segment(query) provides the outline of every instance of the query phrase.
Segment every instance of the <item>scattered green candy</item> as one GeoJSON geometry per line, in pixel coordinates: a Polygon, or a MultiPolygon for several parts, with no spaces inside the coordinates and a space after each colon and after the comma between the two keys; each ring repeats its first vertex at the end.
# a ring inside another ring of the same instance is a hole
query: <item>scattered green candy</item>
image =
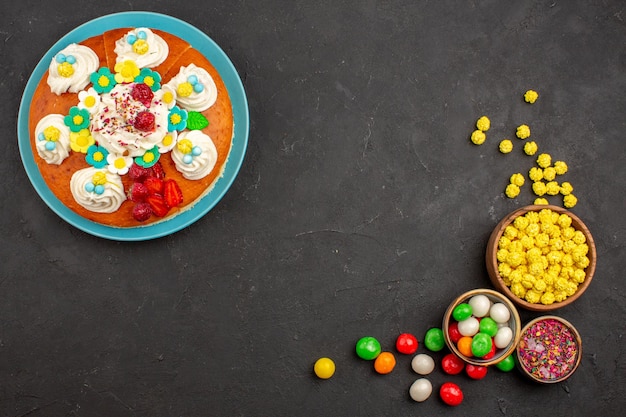
{"type": "Polygon", "coordinates": [[[496,364],[495,366],[500,370],[504,372],[508,372],[512,370],[515,366],[515,360],[513,355],[511,354],[501,361],[496,364]]]}
{"type": "Polygon", "coordinates": [[[491,351],[492,345],[492,339],[488,334],[480,332],[473,336],[471,346],[472,354],[476,357],[482,357],[486,355],[491,351]]]}
{"type": "Polygon", "coordinates": [[[372,360],[376,358],[381,352],[381,346],[379,342],[376,338],[370,336],[366,336],[358,340],[356,344],[356,352],[359,357],[366,360],[372,360]]]}
{"type": "Polygon", "coordinates": [[[425,347],[431,351],[436,352],[442,350],[445,344],[444,339],[443,331],[439,328],[430,328],[426,333],[424,337],[424,343],[425,347]]]}
{"type": "Polygon", "coordinates": [[[496,334],[498,330],[498,326],[496,322],[492,318],[488,317],[485,317],[481,319],[479,326],[479,331],[488,335],[491,337],[495,337],[496,334]]]}
{"type": "Polygon", "coordinates": [[[452,313],[453,318],[457,321],[462,321],[468,318],[472,315],[472,310],[471,306],[467,303],[461,303],[455,307],[452,313]]]}

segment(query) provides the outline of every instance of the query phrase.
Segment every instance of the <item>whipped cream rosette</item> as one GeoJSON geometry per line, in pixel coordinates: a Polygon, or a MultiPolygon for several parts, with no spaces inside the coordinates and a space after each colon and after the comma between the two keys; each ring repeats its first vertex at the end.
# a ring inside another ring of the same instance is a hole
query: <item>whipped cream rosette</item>
{"type": "Polygon", "coordinates": [[[90,211],[102,213],[111,213],[117,211],[121,205],[126,200],[126,196],[121,178],[118,174],[111,173],[108,169],[98,169],[93,167],[89,167],[77,171],[73,174],[70,183],[70,189],[73,196],[77,203],[90,211]]]}
{"type": "Polygon", "coordinates": [[[35,133],[36,147],[38,155],[49,164],[59,165],[69,156],[70,146],[70,129],[64,124],[64,116],[60,114],[49,114],[41,119],[38,123],[35,129],[35,133]]]}
{"type": "Polygon", "coordinates": [[[152,68],[157,66],[164,62],[169,53],[169,47],[165,40],[147,28],[137,28],[130,31],[115,43],[116,63],[118,63],[130,60],[135,62],[139,68],[152,68]]]}
{"type": "Polygon", "coordinates": [[[177,170],[186,178],[192,180],[198,180],[208,175],[213,169],[216,163],[218,155],[216,147],[210,137],[201,131],[197,130],[191,131],[183,131],[178,137],[177,146],[172,149],[171,156],[177,170]]]}
{"type": "Polygon", "coordinates": [[[166,85],[176,91],[176,101],[182,107],[188,110],[200,112],[207,110],[214,104],[217,98],[217,88],[212,77],[205,69],[198,67],[194,64],[187,66],[182,66],[178,74],[169,81],[166,85]]]}
{"type": "Polygon", "coordinates": [[[91,74],[98,69],[99,63],[99,59],[97,55],[93,50],[86,46],[73,43],[69,45],[58,53],[53,57],[49,66],[49,72],[47,82],[52,92],[58,95],[67,92],[76,93],[82,90],[89,83],[91,74]]]}

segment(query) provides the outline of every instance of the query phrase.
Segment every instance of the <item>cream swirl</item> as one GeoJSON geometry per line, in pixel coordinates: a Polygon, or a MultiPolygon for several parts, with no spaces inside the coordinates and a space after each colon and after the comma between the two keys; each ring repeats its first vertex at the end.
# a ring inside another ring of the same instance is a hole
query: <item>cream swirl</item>
{"type": "Polygon", "coordinates": [[[97,112],[93,116],[91,122],[91,131],[94,139],[111,153],[134,157],[143,155],[145,151],[151,149],[163,140],[168,131],[168,120],[169,110],[161,98],[163,94],[160,90],[154,93],[154,97],[148,106],[132,97],[133,82],[129,84],[117,84],[110,93],[101,96],[101,102],[97,112]],[[140,130],[135,127],[135,121],[141,112],[150,112],[154,117],[154,127],[148,131],[140,130]]]}
{"type": "Polygon", "coordinates": [[[123,62],[127,60],[131,60],[135,62],[139,68],[153,68],[164,62],[169,53],[169,47],[167,43],[164,39],[147,28],[137,28],[130,31],[120,39],[116,41],[114,51],[117,55],[116,59],[116,63],[123,62]]]}
{"type": "Polygon", "coordinates": [[[182,107],[188,110],[201,112],[208,109],[216,102],[217,96],[217,87],[212,77],[205,69],[198,67],[193,63],[188,66],[181,66],[178,74],[169,81],[166,85],[175,90],[177,93],[176,101],[182,107]]]}
{"type": "Polygon", "coordinates": [[[36,149],[39,156],[49,164],[59,165],[69,156],[70,146],[70,131],[64,122],[64,116],[60,114],[49,114],[41,119],[37,124],[35,130],[36,149]]]}
{"type": "Polygon", "coordinates": [[[176,168],[186,179],[193,180],[198,180],[208,175],[214,169],[218,155],[216,147],[210,137],[201,131],[195,130],[193,131],[183,131],[178,137],[177,145],[172,149],[171,156],[175,164],[176,168]]]}
{"type": "Polygon", "coordinates": [[[62,50],[52,58],[49,68],[49,72],[47,82],[50,87],[52,92],[58,95],[68,92],[72,93],[76,93],[84,89],[90,81],[90,75],[97,70],[100,62],[96,53],[91,49],[83,45],[72,43],[62,50]]]}
{"type": "Polygon", "coordinates": [[[117,211],[126,198],[123,185],[119,175],[110,173],[107,169],[97,169],[93,167],[89,167],[77,171],[73,174],[70,183],[70,189],[75,201],[83,207],[93,212],[104,213],[111,213],[117,211]],[[105,179],[102,189],[100,193],[94,190],[90,190],[94,184],[94,179],[98,176],[105,179]]]}

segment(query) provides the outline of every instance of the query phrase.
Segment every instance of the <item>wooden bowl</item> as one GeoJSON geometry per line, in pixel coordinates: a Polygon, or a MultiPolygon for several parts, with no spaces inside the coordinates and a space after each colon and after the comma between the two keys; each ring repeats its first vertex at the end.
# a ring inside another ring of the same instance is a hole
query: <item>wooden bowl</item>
{"type": "Polygon", "coordinates": [[[578,367],[582,358],[582,340],[576,328],[569,321],[557,316],[545,315],[547,316],[538,317],[531,321],[521,330],[520,339],[517,349],[517,365],[521,372],[534,381],[546,384],[551,384],[561,382],[570,377],[578,367]],[[543,338],[552,339],[547,346],[542,342],[543,338]],[[537,326],[533,328],[537,323],[552,324],[552,326],[537,326]],[[550,374],[549,369],[557,373],[550,374]],[[549,330],[542,331],[541,328],[549,330]]]}
{"type": "Polygon", "coordinates": [[[509,214],[500,221],[492,232],[488,241],[486,253],[486,265],[489,278],[496,289],[504,294],[514,302],[517,306],[533,311],[545,312],[552,311],[570,304],[579,298],[588,287],[594,275],[596,266],[596,247],[592,236],[589,230],[582,220],[566,209],[552,205],[529,205],[516,210],[509,214]],[[575,229],[580,231],[584,234],[588,248],[587,256],[590,262],[585,270],[586,276],[583,282],[579,284],[576,292],[562,301],[547,305],[536,303],[531,303],[515,295],[511,290],[504,282],[499,272],[497,256],[498,246],[499,241],[503,234],[506,227],[512,223],[519,216],[525,215],[527,212],[534,211],[539,212],[544,209],[549,209],[560,214],[564,213],[568,215],[572,220],[571,226],[575,229]]]}
{"type": "Polygon", "coordinates": [[[452,301],[444,314],[442,328],[445,342],[447,346],[453,353],[464,361],[473,365],[482,366],[488,366],[497,364],[514,352],[518,344],[521,328],[521,323],[520,318],[515,306],[509,299],[499,292],[489,289],[475,289],[462,294],[452,301]],[[497,350],[495,355],[488,359],[467,356],[461,353],[450,337],[449,326],[454,319],[452,316],[453,311],[459,304],[468,302],[474,295],[485,295],[493,303],[503,303],[509,310],[510,314],[510,318],[507,324],[512,332],[512,339],[508,345],[504,348],[497,350]]]}

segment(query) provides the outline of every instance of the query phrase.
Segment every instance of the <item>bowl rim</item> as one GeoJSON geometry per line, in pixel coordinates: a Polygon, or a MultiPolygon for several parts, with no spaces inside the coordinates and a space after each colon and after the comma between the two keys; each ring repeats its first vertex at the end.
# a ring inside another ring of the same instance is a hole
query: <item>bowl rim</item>
{"type": "Polygon", "coordinates": [[[580,334],[574,325],[567,320],[559,316],[553,315],[544,315],[535,318],[526,323],[519,333],[520,338],[516,347],[515,351],[518,358],[516,362],[518,367],[523,374],[534,381],[546,384],[552,384],[562,382],[570,377],[578,368],[582,360],[582,339],[580,334]],[[527,332],[530,327],[536,323],[545,320],[555,320],[560,322],[567,327],[568,327],[573,334],[578,347],[576,360],[571,370],[565,375],[553,380],[540,379],[531,374],[525,366],[524,367],[519,359],[519,353],[522,335],[527,332]]]}
{"type": "Polygon", "coordinates": [[[492,283],[499,291],[503,293],[517,305],[530,311],[545,312],[553,311],[566,306],[572,303],[580,297],[586,290],[590,284],[594,276],[597,262],[597,255],[595,242],[589,229],[583,221],[576,215],[569,210],[555,205],[529,205],[519,208],[511,212],[502,219],[494,228],[488,240],[485,258],[488,275],[492,283]],[[531,211],[539,212],[544,209],[549,209],[560,214],[567,214],[572,220],[575,229],[581,231],[586,237],[588,248],[588,257],[590,261],[589,265],[585,269],[586,276],[584,281],[579,285],[577,291],[571,296],[560,302],[555,302],[549,305],[530,303],[513,294],[509,287],[505,285],[498,271],[498,262],[496,256],[497,248],[499,240],[503,233],[505,228],[517,217],[531,211]]]}
{"type": "Polygon", "coordinates": [[[516,350],[521,332],[521,320],[518,312],[514,304],[503,294],[495,290],[483,288],[478,288],[466,292],[455,298],[449,305],[444,314],[442,325],[443,334],[445,343],[451,352],[467,363],[478,366],[489,366],[494,365],[502,361],[516,350]],[[471,358],[464,355],[459,351],[455,344],[450,338],[448,330],[449,325],[454,308],[460,303],[470,299],[473,295],[484,295],[503,303],[508,307],[511,314],[509,321],[509,326],[513,332],[513,338],[507,347],[500,351],[498,355],[486,360],[477,358],[471,358]]]}

